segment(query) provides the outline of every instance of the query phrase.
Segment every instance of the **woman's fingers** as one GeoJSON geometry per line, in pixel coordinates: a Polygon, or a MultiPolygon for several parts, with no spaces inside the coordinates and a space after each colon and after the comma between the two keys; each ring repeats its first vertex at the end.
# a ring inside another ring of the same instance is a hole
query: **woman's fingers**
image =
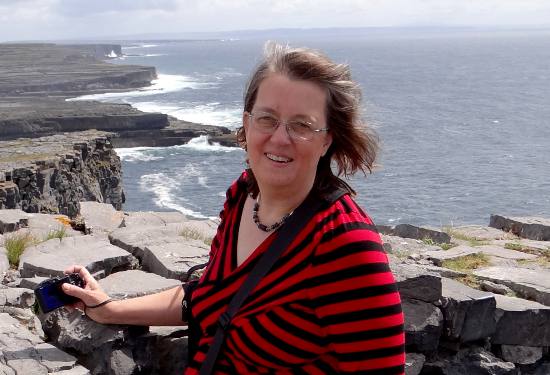
{"type": "Polygon", "coordinates": [[[99,287],[96,280],[95,279],[84,266],[78,265],[72,265],[64,270],[64,273],[67,274],[74,273],[78,273],[82,280],[84,281],[85,289],[89,289],[93,290],[98,288],[99,287]]]}

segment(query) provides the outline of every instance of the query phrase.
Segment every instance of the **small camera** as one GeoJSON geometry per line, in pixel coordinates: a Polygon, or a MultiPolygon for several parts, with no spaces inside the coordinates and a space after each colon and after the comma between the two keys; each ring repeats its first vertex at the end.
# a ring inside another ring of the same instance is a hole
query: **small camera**
{"type": "Polygon", "coordinates": [[[64,283],[75,285],[79,287],[84,287],[84,283],[78,273],[73,273],[62,277],[58,277],[43,281],[36,288],[34,292],[40,308],[43,313],[46,313],[65,305],[74,303],[80,300],[76,297],[70,296],[64,293],[61,287],[64,283]]]}

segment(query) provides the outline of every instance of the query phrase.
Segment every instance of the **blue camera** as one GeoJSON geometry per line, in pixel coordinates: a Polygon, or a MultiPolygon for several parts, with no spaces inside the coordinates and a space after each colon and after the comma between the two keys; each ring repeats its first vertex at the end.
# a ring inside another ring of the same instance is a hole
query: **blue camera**
{"type": "Polygon", "coordinates": [[[43,281],[38,285],[34,291],[37,300],[40,308],[43,313],[47,313],[65,305],[74,303],[80,300],[76,297],[70,296],[64,293],[61,287],[63,283],[71,284],[80,287],[84,287],[84,283],[79,274],[75,273],[62,277],[58,277],[43,281]]]}

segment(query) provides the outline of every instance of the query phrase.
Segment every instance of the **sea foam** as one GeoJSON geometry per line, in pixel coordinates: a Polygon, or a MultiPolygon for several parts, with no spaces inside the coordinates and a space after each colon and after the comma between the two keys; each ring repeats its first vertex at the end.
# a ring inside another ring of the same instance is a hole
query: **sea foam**
{"type": "Polygon", "coordinates": [[[116,100],[131,101],[132,98],[162,94],[179,91],[185,89],[195,89],[205,87],[205,84],[196,81],[190,77],[181,75],[158,74],[158,79],[153,80],[150,86],[127,92],[115,92],[99,94],[85,95],[73,98],[65,99],[69,101],[94,100],[107,102],[116,100]]]}
{"type": "Polygon", "coordinates": [[[115,149],[116,154],[119,156],[122,161],[129,162],[151,161],[164,159],[164,157],[156,155],[152,155],[151,153],[158,153],[159,148],[151,147],[136,147],[132,148],[119,148],[115,149]]]}

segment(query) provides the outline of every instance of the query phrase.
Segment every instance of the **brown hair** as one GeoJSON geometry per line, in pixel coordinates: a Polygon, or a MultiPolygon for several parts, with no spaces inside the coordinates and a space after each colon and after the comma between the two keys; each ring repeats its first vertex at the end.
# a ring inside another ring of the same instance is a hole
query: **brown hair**
{"type": "MultiPolygon", "coordinates": [[[[365,174],[372,171],[378,150],[378,138],[372,130],[364,125],[360,117],[361,91],[357,83],[352,80],[349,66],[345,64],[336,64],[319,51],[306,48],[293,48],[268,41],[264,49],[264,57],[251,76],[246,88],[244,99],[244,111],[251,112],[256,100],[259,87],[263,80],[270,74],[282,74],[292,79],[311,81],[325,89],[327,94],[326,113],[327,125],[332,136],[332,143],[327,152],[319,161],[313,189],[322,194],[330,191],[337,187],[341,187],[354,194],[354,190],[337,176],[349,176],[360,170],[365,174]],[[337,177],[333,173],[331,167],[332,160],[336,163],[337,177]]],[[[259,190],[252,171],[249,169],[250,182],[249,191],[255,196],[259,190]]],[[[237,130],[237,139],[246,151],[246,136],[243,126],[237,130]]]]}

